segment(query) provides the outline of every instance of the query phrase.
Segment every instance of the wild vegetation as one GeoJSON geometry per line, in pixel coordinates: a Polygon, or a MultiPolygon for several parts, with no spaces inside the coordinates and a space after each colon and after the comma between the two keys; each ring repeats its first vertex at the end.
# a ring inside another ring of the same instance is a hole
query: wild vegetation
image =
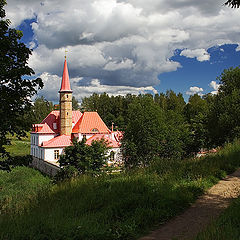
{"type": "MultiPolygon", "coordinates": [[[[95,176],[83,175],[71,181],[63,182],[53,186],[49,191],[42,193],[38,191],[38,198],[31,201],[27,210],[16,213],[0,214],[0,239],[108,239],[134,239],[148,230],[157,224],[163,223],[180,212],[196,199],[205,190],[218,181],[218,179],[240,166],[239,153],[240,155],[240,145],[238,141],[227,145],[215,155],[210,155],[204,158],[180,160],[180,159],[164,159],[157,158],[147,167],[137,169],[120,174],[95,176]]],[[[21,183],[15,181],[16,185],[21,183]]]]}

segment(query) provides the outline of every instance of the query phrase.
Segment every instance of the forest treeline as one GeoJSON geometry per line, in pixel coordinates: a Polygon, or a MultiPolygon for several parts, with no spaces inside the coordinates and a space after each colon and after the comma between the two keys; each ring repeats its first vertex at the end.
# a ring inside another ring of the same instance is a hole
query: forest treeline
{"type": "MultiPolygon", "coordinates": [[[[154,157],[158,156],[166,158],[177,157],[184,157],[189,156],[197,152],[202,148],[211,148],[223,145],[226,142],[230,142],[239,137],[240,133],[240,69],[237,67],[224,70],[218,79],[221,84],[217,95],[209,94],[202,96],[196,94],[190,97],[188,103],[185,102],[181,93],[178,94],[171,90],[156,95],[146,94],[142,95],[110,96],[106,93],[100,94],[93,93],[90,97],[83,98],[80,107],[81,112],[88,111],[97,111],[109,128],[114,124],[114,129],[124,130],[123,151],[126,157],[126,161],[131,165],[139,162],[144,164],[154,157]]],[[[53,107],[52,103],[42,99],[37,99],[33,107],[34,116],[38,116],[38,120],[45,117],[53,107]],[[39,108],[43,112],[42,116],[38,115],[39,108]],[[43,105],[46,104],[45,111],[43,105]]],[[[74,110],[79,107],[74,98],[74,110]]]]}

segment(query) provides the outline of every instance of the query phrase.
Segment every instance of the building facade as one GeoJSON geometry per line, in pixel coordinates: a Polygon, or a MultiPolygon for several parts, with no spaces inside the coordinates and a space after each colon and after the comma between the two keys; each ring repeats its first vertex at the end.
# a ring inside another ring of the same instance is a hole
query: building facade
{"type": "Polygon", "coordinates": [[[33,124],[31,135],[31,154],[33,157],[35,167],[39,168],[39,161],[45,162],[52,165],[59,166],[58,162],[60,155],[64,153],[64,148],[71,145],[73,138],[77,138],[79,141],[86,137],[86,144],[91,145],[91,141],[103,139],[107,142],[110,149],[108,152],[109,164],[121,163],[122,157],[120,149],[121,144],[122,132],[118,131],[109,130],[97,112],[88,112],[72,111],[72,91],[70,85],[69,77],[66,58],[65,59],[61,87],[59,92],[60,98],[59,102],[60,110],[50,112],[40,124],[33,124]]]}

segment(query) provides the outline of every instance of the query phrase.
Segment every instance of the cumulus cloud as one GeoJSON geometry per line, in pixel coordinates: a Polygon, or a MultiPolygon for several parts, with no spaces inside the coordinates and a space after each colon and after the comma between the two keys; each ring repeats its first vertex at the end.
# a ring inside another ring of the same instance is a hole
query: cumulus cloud
{"type": "MultiPolygon", "coordinates": [[[[157,90],[153,87],[152,86],[140,87],[122,86],[118,86],[102,85],[98,79],[91,79],[89,84],[87,85],[79,85],[79,82],[83,81],[85,79],[81,78],[74,78],[70,80],[71,87],[73,90],[73,94],[80,102],[83,97],[89,97],[93,92],[96,93],[100,94],[104,92],[108,93],[111,97],[112,94],[113,96],[120,95],[125,95],[129,93],[135,95],[147,93],[152,93],[156,94],[157,90]]],[[[44,87],[39,93],[40,96],[45,96],[48,100],[56,102],[59,100],[58,92],[60,88],[61,81],[61,77],[44,72],[40,76],[42,79],[44,83],[44,87]]]]}
{"type": "Polygon", "coordinates": [[[68,49],[69,76],[77,81],[76,87],[92,86],[93,79],[98,79],[100,86],[128,87],[137,89],[151,87],[159,84],[158,74],[173,71],[182,66],[178,63],[170,60],[176,49],[183,49],[181,55],[191,58],[195,58],[199,61],[209,61],[211,52],[206,51],[211,47],[227,43],[239,43],[240,24],[236,25],[240,16],[240,11],[231,9],[222,5],[222,0],[204,0],[200,1],[190,0],[173,1],[163,0],[72,0],[66,1],[62,0],[11,0],[8,4],[6,11],[14,26],[19,25],[23,20],[33,18],[37,20],[31,24],[34,36],[29,46],[35,47],[33,54],[29,60],[29,64],[37,74],[47,73],[51,76],[61,76],[63,63],[64,50],[68,49]]]}
{"type": "Polygon", "coordinates": [[[202,91],[203,93],[203,88],[202,88],[195,86],[194,87],[190,87],[188,91],[185,93],[188,95],[192,95],[197,94],[201,96],[203,95],[202,91]]]}
{"type": "Polygon", "coordinates": [[[190,58],[194,58],[196,57],[198,61],[208,61],[210,59],[210,55],[208,53],[205,49],[196,49],[192,50],[188,49],[184,49],[180,54],[182,56],[184,56],[190,58]]]}
{"type": "Polygon", "coordinates": [[[211,81],[209,85],[210,87],[214,89],[215,90],[210,93],[213,94],[217,94],[218,92],[218,90],[221,84],[217,84],[217,82],[215,81],[211,81]]]}

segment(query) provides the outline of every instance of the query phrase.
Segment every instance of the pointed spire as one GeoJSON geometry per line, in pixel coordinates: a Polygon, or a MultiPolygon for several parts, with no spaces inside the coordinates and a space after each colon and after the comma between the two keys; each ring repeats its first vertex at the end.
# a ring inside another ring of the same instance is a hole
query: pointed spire
{"type": "Polygon", "coordinates": [[[65,58],[64,67],[62,79],[61,88],[59,92],[72,92],[71,87],[70,89],[70,84],[68,70],[67,66],[66,55],[65,58]]]}

